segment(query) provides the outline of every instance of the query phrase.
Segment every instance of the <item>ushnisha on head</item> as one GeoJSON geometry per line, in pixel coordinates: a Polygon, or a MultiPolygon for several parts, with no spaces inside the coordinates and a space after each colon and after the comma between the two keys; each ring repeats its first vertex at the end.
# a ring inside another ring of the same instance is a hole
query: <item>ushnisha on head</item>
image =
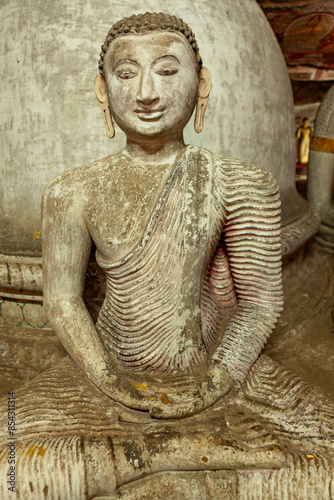
{"type": "Polygon", "coordinates": [[[95,79],[95,91],[105,125],[108,137],[112,138],[114,134],[113,118],[128,136],[135,135],[145,137],[162,137],[182,130],[189,120],[196,105],[195,127],[196,133],[203,130],[204,116],[211,87],[211,77],[208,69],[202,66],[202,61],[194,34],[183,20],[163,13],[145,13],[125,18],[114,24],[110,30],[102,47],[99,64],[99,72],[95,79]]]}

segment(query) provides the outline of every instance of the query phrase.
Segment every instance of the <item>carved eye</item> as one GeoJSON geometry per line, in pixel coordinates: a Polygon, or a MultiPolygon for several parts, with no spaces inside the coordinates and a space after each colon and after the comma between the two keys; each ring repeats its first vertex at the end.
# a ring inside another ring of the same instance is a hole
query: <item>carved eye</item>
{"type": "Polygon", "coordinates": [[[124,71],[120,72],[117,72],[117,77],[121,78],[122,79],[130,79],[136,76],[136,75],[137,74],[132,71],[124,71]]]}
{"type": "Polygon", "coordinates": [[[163,76],[170,76],[176,74],[178,71],[178,69],[174,68],[168,68],[170,69],[164,68],[160,68],[156,70],[156,72],[157,74],[163,76]]]}

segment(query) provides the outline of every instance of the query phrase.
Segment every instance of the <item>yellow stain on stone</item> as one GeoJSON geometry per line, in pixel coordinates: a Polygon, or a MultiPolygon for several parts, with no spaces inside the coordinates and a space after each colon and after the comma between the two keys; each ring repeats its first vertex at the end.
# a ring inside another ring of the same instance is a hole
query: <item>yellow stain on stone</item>
{"type": "Polygon", "coordinates": [[[40,231],[36,229],[34,235],[34,239],[39,239],[40,237],[40,231]]]}
{"type": "Polygon", "coordinates": [[[306,458],[309,464],[310,463],[311,463],[313,460],[315,464],[318,468],[319,464],[315,456],[311,454],[307,454],[309,455],[306,455],[306,458]]]}
{"type": "Polygon", "coordinates": [[[139,388],[145,391],[147,390],[149,386],[145,383],[140,383],[138,384],[134,384],[135,389],[136,388],[139,388]]]}
{"type": "Polygon", "coordinates": [[[28,449],[26,453],[29,456],[33,456],[33,455],[38,449],[36,456],[36,458],[39,458],[44,456],[46,452],[46,449],[41,445],[39,446],[31,445],[28,449]]]}
{"type": "Polygon", "coordinates": [[[163,404],[168,405],[166,404],[171,404],[171,402],[168,397],[167,394],[163,393],[161,394],[160,394],[159,398],[163,404]]]}
{"type": "Polygon", "coordinates": [[[38,446],[38,454],[37,452],[36,458],[43,457],[44,457],[45,453],[46,453],[46,449],[42,446],[38,446]]]}
{"type": "MultiPolygon", "coordinates": [[[[203,435],[202,438],[204,440],[209,441],[213,441],[213,438],[212,437],[207,435],[203,435]]],[[[200,446],[205,446],[205,445],[202,441],[201,439],[197,444],[200,446]]]]}
{"type": "Polygon", "coordinates": [[[153,395],[149,395],[151,396],[144,397],[143,400],[146,401],[155,401],[157,400],[157,396],[153,395]]]}

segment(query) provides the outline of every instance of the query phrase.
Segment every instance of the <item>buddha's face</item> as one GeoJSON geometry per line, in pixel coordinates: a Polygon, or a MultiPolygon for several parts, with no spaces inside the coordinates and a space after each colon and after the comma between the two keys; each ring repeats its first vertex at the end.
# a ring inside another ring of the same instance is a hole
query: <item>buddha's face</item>
{"type": "Polygon", "coordinates": [[[181,35],[174,33],[160,33],[132,35],[121,37],[112,42],[106,56],[105,67],[106,83],[110,110],[115,121],[128,136],[134,138],[157,138],[172,137],[182,133],[184,127],[191,117],[198,97],[199,75],[196,61],[187,40],[181,35]]]}

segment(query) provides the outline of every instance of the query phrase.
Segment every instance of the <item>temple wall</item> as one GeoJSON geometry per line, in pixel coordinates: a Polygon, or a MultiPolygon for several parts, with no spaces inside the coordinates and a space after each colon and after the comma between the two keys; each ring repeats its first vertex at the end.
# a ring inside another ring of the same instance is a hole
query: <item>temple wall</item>
{"type": "Polygon", "coordinates": [[[297,194],[294,185],[295,160],[294,113],[291,87],[284,61],[275,37],[264,15],[255,0],[225,0],[218,3],[211,0],[185,0],[181,3],[174,0],[147,0],[144,8],[135,0],[102,2],[98,0],[21,1],[17,0],[2,0],[0,8],[1,39],[0,62],[2,86],[0,93],[0,174],[3,180],[0,189],[0,253],[40,255],[40,199],[45,184],[56,175],[117,151],[125,145],[124,134],[117,128],[114,140],[107,139],[94,93],[93,84],[101,45],[112,23],[121,17],[146,10],[170,12],[184,18],[195,32],[205,65],[210,69],[213,77],[213,86],[207,111],[204,131],[199,135],[194,132],[192,122],[187,126],[186,141],[223,154],[259,164],[273,173],[279,183],[283,200],[283,225],[301,217],[306,207],[297,194]]]}

